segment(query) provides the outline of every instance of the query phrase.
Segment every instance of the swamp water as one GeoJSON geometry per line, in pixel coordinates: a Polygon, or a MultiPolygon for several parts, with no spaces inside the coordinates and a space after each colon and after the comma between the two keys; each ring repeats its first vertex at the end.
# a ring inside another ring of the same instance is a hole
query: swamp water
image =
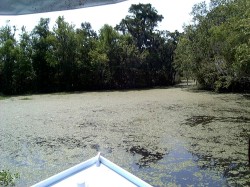
{"type": "Polygon", "coordinates": [[[184,87],[131,91],[95,92],[69,94],[59,94],[23,96],[8,98],[0,101],[0,168],[20,173],[20,178],[17,182],[17,186],[28,186],[95,156],[99,151],[105,157],[154,186],[249,186],[250,173],[248,152],[250,132],[250,101],[248,95],[234,94],[218,94],[199,91],[184,87]]]}

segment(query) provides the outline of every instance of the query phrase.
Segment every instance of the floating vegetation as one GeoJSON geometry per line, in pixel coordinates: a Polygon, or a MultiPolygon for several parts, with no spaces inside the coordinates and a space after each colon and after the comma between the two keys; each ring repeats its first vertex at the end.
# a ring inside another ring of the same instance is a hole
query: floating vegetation
{"type": "Polygon", "coordinates": [[[245,116],[233,117],[223,117],[207,116],[193,116],[189,118],[188,118],[184,124],[188,125],[192,127],[199,125],[206,125],[214,121],[226,122],[243,123],[250,123],[250,118],[244,117],[245,116]]]}
{"type": "Polygon", "coordinates": [[[250,100],[250,94],[245,94],[242,96],[246,99],[250,100]]]}
{"type": "Polygon", "coordinates": [[[78,127],[83,128],[90,127],[95,128],[99,125],[94,122],[90,121],[91,122],[87,121],[85,122],[83,122],[78,125],[78,127]]]}
{"type": "MultiPolygon", "coordinates": [[[[187,126],[183,126],[184,130],[183,131],[183,135],[189,139],[186,139],[189,143],[191,145],[189,149],[194,157],[198,167],[202,170],[210,170],[219,171],[226,180],[228,186],[250,186],[249,178],[250,174],[249,166],[248,153],[249,128],[250,118],[244,116],[245,113],[244,110],[240,116],[228,116],[223,115],[217,116],[210,115],[212,116],[192,116],[184,121],[187,126]]],[[[231,111],[225,111],[229,113],[231,111]]]]}
{"type": "Polygon", "coordinates": [[[210,123],[216,118],[213,116],[193,116],[187,119],[185,124],[186,124],[192,127],[196,126],[202,124],[200,125],[205,125],[210,123]]]}
{"type": "Polygon", "coordinates": [[[249,163],[240,161],[229,159],[231,158],[218,158],[211,156],[194,154],[195,161],[197,162],[198,167],[202,170],[208,170],[206,169],[214,170],[216,169],[222,173],[224,178],[226,178],[229,186],[239,186],[250,186],[250,182],[249,179],[250,173],[248,164],[249,163]]]}
{"type": "Polygon", "coordinates": [[[100,150],[103,155],[154,186],[249,186],[250,172],[248,162],[248,144],[250,133],[249,100],[238,94],[212,94],[205,92],[193,93],[178,88],[156,89],[141,91],[117,92],[70,94],[66,96],[56,95],[36,95],[13,97],[13,99],[1,100],[0,114],[1,118],[0,138],[0,165],[13,171],[20,173],[22,179],[16,181],[16,186],[30,186],[36,183],[39,179],[46,178],[92,157],[100,150]],[[29,96],[32,100],[23,101],[19,99],[29,96]],[[220,98],[226,98],[225,102],[220,98]]]}
{"type": "Polygon", "coordinates": [[[24,97],[19,100],[32,100],[32,98],[28,97],[24,97]]]}
{"type": "Polygon", "coordinates": [[[149,166],[150,163],[154,163],[159,160],[162,159],[165,154],[163,153],[158,152],[156,151],[157,152],[152,152],[143,147],[139,146],[134,146],[129,149],[130,153],[134,154],[132,155],[138,154],[142,156],[142,157],[136,164],[140,166],[138,167],[144,167],[149,166]]]}
{"type": "Polygon", "coordinates": [[[84,140],[88,138],[89,137],[84,137],[81,139],[77,139],[73,137],[67,137],[51,138],[47,138],[37,137],[39,138],[35,138],[34,142],[36,143],[34,144],[44,147],[53,148],[63,146],[67,147],[69,149],[79,148],[83,148],[87,146],[84,140]]]}
{"type": "Polygon", "coordinates": [[[90,147],[98,152],[100,149],[100,145],[98,144],[91,144],[90,147]]]}

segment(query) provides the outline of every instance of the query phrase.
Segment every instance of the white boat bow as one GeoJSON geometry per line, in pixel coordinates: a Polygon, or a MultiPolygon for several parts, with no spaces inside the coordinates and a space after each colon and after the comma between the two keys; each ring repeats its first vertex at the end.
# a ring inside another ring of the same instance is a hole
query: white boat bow
{"type": "Polygon", "coordinates": [[[99,153],[98,155],[88,160],[70,168],[49,178],[42,181],[32,186],[35,187],[45,187],[49,186],[58,187],[70,187],[68,186],[75,187],[95,187],[106,186],[113,187],[111,186],[128,187],[139,186],[146,187],[150,187],[151,185],[113,163],[107,159],[103,157],[99,153]]]}

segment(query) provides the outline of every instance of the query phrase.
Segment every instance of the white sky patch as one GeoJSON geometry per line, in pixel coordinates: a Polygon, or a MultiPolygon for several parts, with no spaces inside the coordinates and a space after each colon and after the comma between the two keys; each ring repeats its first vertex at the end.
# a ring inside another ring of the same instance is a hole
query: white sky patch
{"type": "MultiPolygon", "coordinates": [[[[58,16],[64,16],[65,20],[70,23],[75,25],[78,29],[82,22],[90,22],[94,30],[97,31],[105,24],[108,24],[112,26],[116,26],[128,14],[128,10],[131,4],[145,3],[151,3],[153,7],[157,10],[159,14],[163,15],[164,19],[159,25],[159,30],[167,30],[172,32],[176,30],[183,31],[182,27],[184,23],[188,24],[191,20],[190,13],[194,4],[201,2],[203,0],[130,0],[116,4],[94,7],[79,9],[63,11],[45,13],[25,15],[15,16],[0,16],[0,27],[6,25],[6,20],[10,20],[10,25],[15,25],[19,29],[23,26],[25,26],[27,31],[31,31],[38,23],[41,17],[46,18],[50,18],[50,28],[52,28],[58,16]]],[[[205,1],[209,3],[209,0],[205,1]]]]}

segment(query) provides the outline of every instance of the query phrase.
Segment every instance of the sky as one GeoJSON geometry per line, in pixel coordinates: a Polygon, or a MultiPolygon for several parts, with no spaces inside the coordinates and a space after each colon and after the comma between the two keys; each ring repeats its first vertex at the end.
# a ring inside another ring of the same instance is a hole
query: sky
{"type": "MultiPolygon", "coordinates": [[[[20,30],[21,26],[25,26],[27,31],[31,31],[38,23],[41,17],[46,18],[50,18],[50,28],[52,28],[58,16],[64,16],[65,20],[69,23],[74,24],[78,29],[82,22],[90,22],[94,30],[97,31],[105,24],[108,24],[112,26],[116,26],[128,14],[128,10],[131,4],[146,3],[151,3],[153,7],[157,10],[159,14],[163,15],[164,19],[159,25],[159,30],[167,30],[172,32],[176,30],[183,31],[183,23],[187,24],[190,23],[191,19],[190,13],[194,4],[204,1],[205,0],[128,0],[120,3],[102,6],[85,8],[72,10],[54,12],[35,14],[16,16],[0,16],[0,27],[6,25],[6,21],[10,19],[10,25],[14,25],[20,30]]],[[[209,0],[205,1],[209,3],[209,0]]]]}

